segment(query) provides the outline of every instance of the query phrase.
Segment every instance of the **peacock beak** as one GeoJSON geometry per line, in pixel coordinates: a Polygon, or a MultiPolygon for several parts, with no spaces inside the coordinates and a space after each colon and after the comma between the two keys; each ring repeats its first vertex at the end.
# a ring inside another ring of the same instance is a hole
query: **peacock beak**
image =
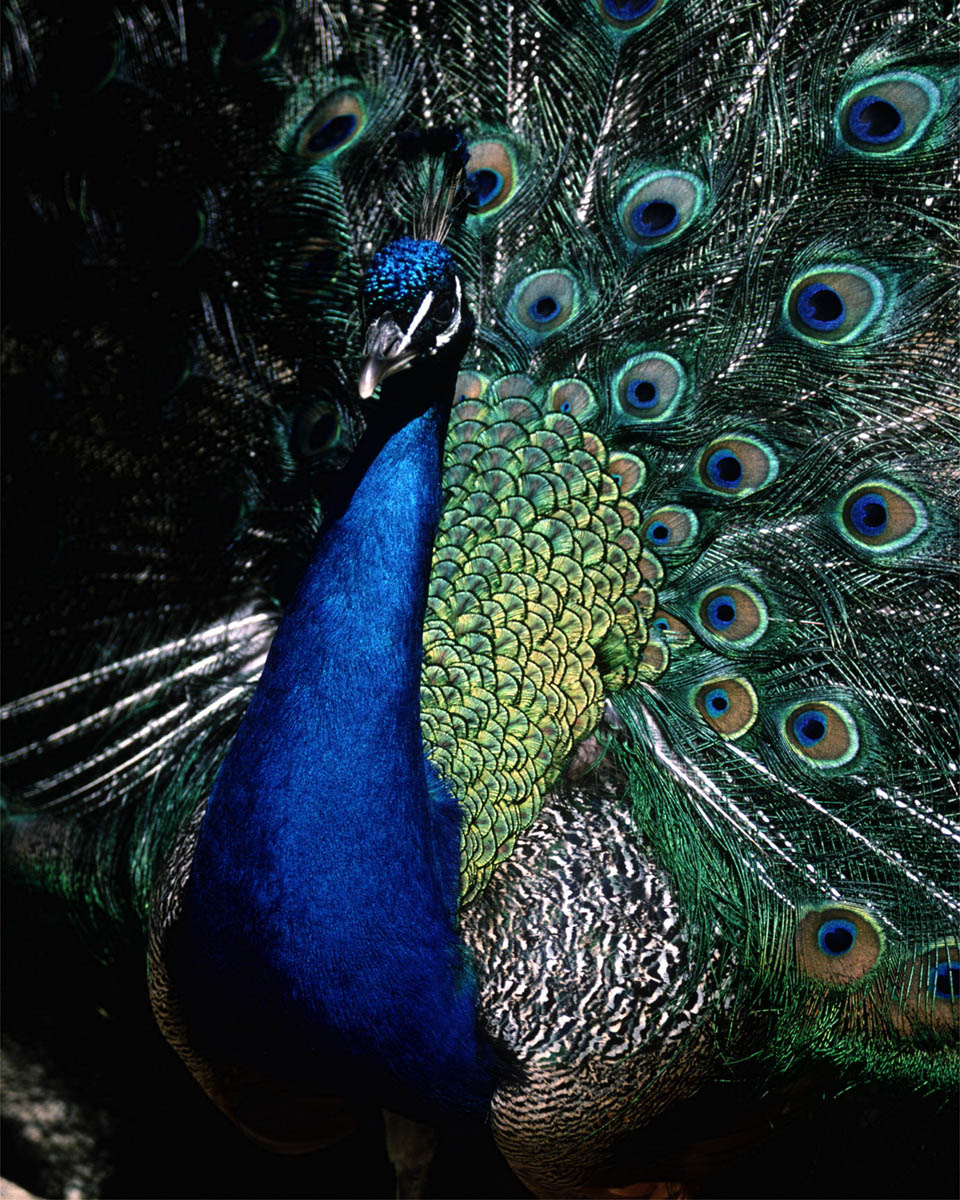
{"type": "Polygon", "coordinates": [[[358,390],[361,399],[369,399],[379,384],[389,376],[404,369],[415,359],[416,351],[411,347],[409,335],[400,328],[391,314],[387,313],[373,320],[368,327],[365,341],[364,356],[358,382],[358,390]]]}

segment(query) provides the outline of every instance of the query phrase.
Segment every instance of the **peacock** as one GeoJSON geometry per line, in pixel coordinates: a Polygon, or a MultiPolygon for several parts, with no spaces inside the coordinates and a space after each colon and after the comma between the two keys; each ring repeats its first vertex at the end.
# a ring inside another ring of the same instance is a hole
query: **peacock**
{"type": "Polygon", "coordinates": [[[293,1153],[330,1143],[363,1100],[427,1126],[466,1116],[488,1122],[514,1173],[538,1196],[641,1194],[650,1171],[628,1151],[647,1123],[743,1066],[760,1092],[807,1070],[949,1096],[957,1084],[960,944],[956,786],[956,249],[957,17],[929,0],[530,0],[184,0],[14,1],[3,9],[5,181],[5,877],[11,892],[73,924],[96,956],[135,974],[164,1036],[213,1102],[258,1144],[293,1153]]]}

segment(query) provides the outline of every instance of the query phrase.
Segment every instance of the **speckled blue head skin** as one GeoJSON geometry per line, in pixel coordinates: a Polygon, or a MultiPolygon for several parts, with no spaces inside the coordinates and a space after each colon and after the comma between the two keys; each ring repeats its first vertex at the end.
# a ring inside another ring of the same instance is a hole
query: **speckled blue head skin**
{"type": "Polygon", "coordinates": [[[450,252],[439,242],[409,238],[401,238],[389,244],[375,254],[367,270],[362,287],[362,297],[365,310],[371,317],[388,310],[393,312],[401,325],[413,318],[427,292],[431,291],[438,295],[454,289],[455,265],[450,252]]]}
{"type": "MultiPolygon", "coordinates": [[[[410,367],[416,360],[441,355],[448,362],[459,361],[474,326],[473,319],[463,302],[463,295],[452,254],[436,241],[404,238],[389,244],[375,255],[366,273],[361,292],[363,313],[367,328],[363,364],[358,382],[358,391],[361,399],[369,399],[378,385],[391,376],[410,367]]],[[[432,388],[420,388],[421,396],[432,388]]]]}

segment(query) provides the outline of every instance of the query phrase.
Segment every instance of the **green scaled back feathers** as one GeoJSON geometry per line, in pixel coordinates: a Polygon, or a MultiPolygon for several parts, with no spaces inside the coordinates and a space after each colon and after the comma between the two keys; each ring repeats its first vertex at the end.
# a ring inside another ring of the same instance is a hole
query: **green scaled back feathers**
{"type": "MultiPolygon", "coordinates": [[[[956,800],[957,306],[950,266],[957,254],[955,22],[924,2],[619,3],[320,5],[274,4],[117,5],[65,17],[40,3],[4,18],[9,279],[5,348],[8,513],[30,527],[9,532],[5,776],[10,805],[8,874],[55,895],[107,956],[143,940],[154,909],[184,880],[164,864],[206,798],[321,521],[324,491],[359,441],[364,419],[352,400],[360,331],[355,297],[366,263],[389,238],[417,231],[427,172],[401,152],[414,123],[463,129],[473,211],[447,235],[477,324],[453,405],[424,631],[421,707],[425,753],[462,807],[461,914],[475,960],[524,915],[508,910],[511,855],[536,863],[538,813],[563,841],[556,803],[573,804],[572,828],[591,809],[663,877],[685,937],[683,983],[662,1001],[666,1028],[696,1008],[720,1058],[754,1058],[766,1075],[821,1057],[857,1073],[943,1089],[956,1079],[960,953],[956,800]]],[[[535,1075],[537,1013],[500,979],[480,994],[487,1027],[520,1030],[513,1048],[535,1075]]],[[[621,1036],[612,1025],[594,1032],[604,1062],[621,1036]]],[[[530,871],[574,872],[564,855],[530,871]]],[[[631,973],[611,948],[612,979],[631,973]]]]}

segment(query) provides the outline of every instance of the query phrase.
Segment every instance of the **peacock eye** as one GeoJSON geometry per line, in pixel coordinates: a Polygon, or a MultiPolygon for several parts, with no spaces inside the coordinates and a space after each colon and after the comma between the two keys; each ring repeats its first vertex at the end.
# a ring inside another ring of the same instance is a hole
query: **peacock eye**
{"type": "Polygon", "coordinates": [[[651,423],[662,421],[674,414],[686,389],[686,374],[680,363],[669,355],[657,351],[631,357],[616,373],[611,382],[614,411],[621,415],[640,421],[651,423]]]}
{"type": "Polygon", "coordinates": [[[456,383],[455,394],[458,399],[458,403],[464,400],[472,400],[479,399],[489,389],[489,381],[487,377],[475,371],[466,370],[459,373],[456,383]]]}
{"type": "Polygon", "coordinates": [[[836,702],[814,701],[795,705],[784,713],[781,722],[781,730],[786,745],[809,765],[818,768],[836,768],[850,762],[858,753],[860,742],[858,727],[850,713],[836,702]]]}
{"type": "Polygon", "coordinates": [[[337,154],[348,146],[358,137],[366,122],[366,109],[360,94],[350,91],[342,91],[329,96],[316,107],[301,126],[297,137],[296,152],[298,156],[311,162],[323,160],[337,154]]]}
{"type": "Polygon", "coordinates": [[[822,952],[831,956],[836,957],[850,953],[856,942],[857,934],[856,926],[851,922],[843,919],[827,921],[820,925],[817,934],[818,945],[822,952]]]}
{"type": "Polygon", "coordinates": [[[660,553],[685,549],[695,542],[699,528],[697,516],[692,510],[678,505],[665,505],[657,509],[646,518],[641,526],[641,535],[650,547],[660,553]]]}
{"type": "Polygon", "coordinates": [[[743,435],[716,439],[701,452],[696,469],[697,478],[704,487],[717,494],[732,497],[744,497],[764,488],[775,480],[779,472],[779,461],[771,449],[757,439],[743,435]]]}
{"type": "Polygon", "coordinates": [[[890,553],[904,548],[914,542],[930,526],[926,511],[920,501],[892,483],[880,480],[861,484],[849,490],[841,500],[837,510],[836,522],[840,532],[846,541],[860,549],[875,553],[890,553]]]}
{"type": "Polygon", "coordinates": [[[718,639],[725,643],[745,647],[756,642],[766,630],[768,623],[768,616],[765,603],[757,592],[743,584],[730,584],[708,589],[701,595],[696,606],[702,630],[709,638],[718,639]]]}
{"type": "Polygon", "coordinates": [[[539,336],[550,334],[562,328],[577,312],[579,300],[579,285],[569,272],[558,269],[537,272],[519,284],[514,293],[511,309],[516,320],[524,329],[539,336]]]}
{"type": "Polygon", "coordinates": [[[864,268],[846,264],[838,266],[826,265],[806,274],[793,282],[787,292],[786,315],[793,332],[809,343],[847,343],[861,335],[880,313],[885,299],[884,287],[878,277],[864,268]]]}
{"type": "Polygon", "coordinates": [[[643,486],[646,478],[646,466],[638,456],[624,452],[610,455],[606,465],[607,472],[617,483],[622,496],[631,496],[643,486]]]}
{"type": "Polygon", "coordinates": [[[273,57],[280,45],[286,29],[286,19],[283,9],[279,7],[270,7],[255,12],[246,17],[229,35],[225,49],[225,55],[233,66],[241,70],[255,69],[273,57]]]}
{"type": "Polygon", "coordinates": [[[797,930],[795,944],[798,965],[803,975],[829,986],[842,986],[851,984],[869,974],[880,959],[884,943],[881,928],[867,911],[851,905],[835,904],[810,910],[802,917],[797,930]]]}
{"type": "Polygon", "coordinates": [[[661,608],[656,608],[650,617],[649,627],[674,649],[678,649],[691,645],[695,639],[690,628],[672,614],[661,608]]]}
{"type": "Polygon", "coordinates": [[[325,237],[310,238],[291,256],[286,280],[291,293],[299,299],[308,301],[324,294],[337,278],[342,264],[343,256],[339,248],[325,237]]]}
{"type": "Polygon", "coordinates": [[[712,679],[701,685],[693,694],[692,698],[695,709],[709,726],[723,738],[734,740],[746,733],[755,723],[758,713],[758,703],[755,691],[746,679],[739,677],[712,679]]]}
{"type": "Polygon", "coordinates": [[[848,146],[864,154],[877,155],[900,153],[912,147],[923,135],[941,105],[941,95],[938,87],[924,76],[913,73],[892,73],[871,77],[844,96],[838,110],[837,123],[841,137],[848,146]]]}
{"type": "Polygon", "coordinates": [[[930,969],[929,982],[930,994],[938,999],[955,1000],[960,996],[960,962],[947,960],[930,969]]]}
{"type": "Polygon", "coordinates": [[[479,211],[490,206],[499,196],[504,189],[505,183],[504,176],[494,169],[484,167],[467,173],[467,180],[471,191],[473,206],[479,211]]]}
{"type": "Polygon", "coordinates": [[[295,419],[291,436],[291,450],[299,458],[309,460],[317,457],[333,449],[339,442],[342,431],[342,424],[339,411],[335,405],[329,401],[317,400],[303,408],[295,419]]]}
{"type": "Polygon", "coordinates": [[[597,6],[600,17],[610,28],[625,34],[640,28],[666,5],[667,0],[597,0],[597,6]]]}
{"type": "Polygon", "coordinates": [[[548,407],[550,411],[569,413],[582,423],[596,414],[598,410],[597,401],[591,388],[578,379],[572,378],[558,381],[552,384],[548,396],[548,407]]]}
{"type": "Polygon", "coordinates": [[[435,319],[444,325],[448,324],[452,318],[453,314],[453,306],[449,298],[442,298],[433,305],[432,314],[435,319]]]}
{"type": "Polygon", "coordinates": [[[701,211],[706,193],[705,185],[695,175],[680,171],[655,171],[645,175],[632,185],[620,202],[618,211],[621,230],[630,244],[642,248],[650,248],[672,239],[684,231],[701,211]]]}
{"type": "Polygon", "coordinates": [[[516,190],[518,174],[516,157],[512,148],[507,142],[496,139],[487,139],[470,144],[468,149],[467,182],[471,195],[471,209],[476,216],[486,217],[499,212],[512,198],[516,190]]]}
{"type": "Polygon", "coordinates": [[[907,1036],[914,1036],[925,1028],[930,1028],[948,1033],[955,1032],[960,998],[960,948],[954,939],[937,941],[902,964],[890,979],[891,1015],[896,1027],[907,1036]]]}

